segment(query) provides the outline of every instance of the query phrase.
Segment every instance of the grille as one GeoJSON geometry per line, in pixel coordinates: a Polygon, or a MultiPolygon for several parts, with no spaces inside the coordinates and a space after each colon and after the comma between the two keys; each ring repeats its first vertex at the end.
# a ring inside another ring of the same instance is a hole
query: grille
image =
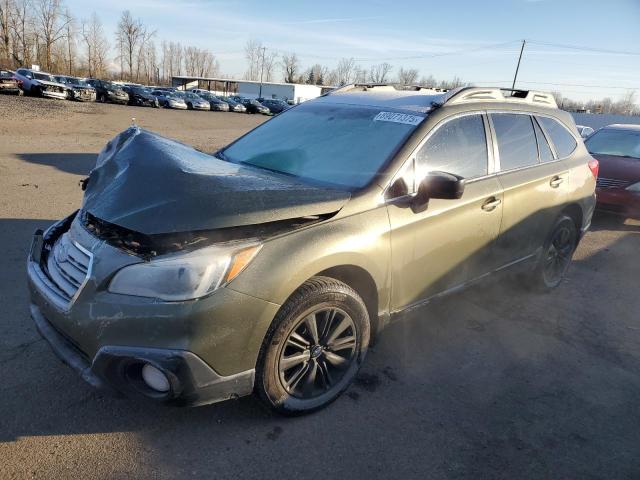
{"type": "Polygon", "coordinates": [[[628,186],[629,182],[624,180],[614,179],[599,177],[596,184],[598,188],[624,188],[628,186]]]}
{"type": "Polygon", "coordinates": [[[92,255],[70,240],[68,233],[65,233],[57,240],[47,258],[47,272],[50,279],[59,290],[59,294],[70,303],[84,283],[89,273],[92,261],[92,255]]]}

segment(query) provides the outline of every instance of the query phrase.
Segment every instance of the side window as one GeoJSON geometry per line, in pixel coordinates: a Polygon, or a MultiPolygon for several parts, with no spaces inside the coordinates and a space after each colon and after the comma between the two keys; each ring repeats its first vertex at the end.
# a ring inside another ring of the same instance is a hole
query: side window
{"type": "Polygon", "coordinates": [[[534,127],[537,140],[538,144],[538,148],[540,160],[543,163],[549,162],[554,160],[554,157],[550,147],[537,121],[534,121],[534,127]]]}
{"type": "Polygon", "coordinates": [[[491,115],[492,122],[494,127],[498,146],[500,161],[500,169],[504,171],[534,165],[538,163],[538,151],[531,116],[523,114],[498,113],[491,115]]]}
{"type": "Polygon", "coordinates": [[[415,162],[413,159],[405,163],[402,170],[386,192],[385,197],[388,199],[396,198],[404,196],[414,192],[416,187],[414,183],[415,179],[415,162]]]}
{"type": "Polygon", "coordinates": [[[547,117],[537,117],[538,120],[554,145],[559,158],[564,158],[570,155],[574,151],[577,146],[577,143],[575,139],[567,129],[557,120],[547,117]]]}
{"type": "Polygon", "coordinates": [[[416,180],[420,181],[431,171],[442,171],[458,175],[464,178],[470,178],[482,176],[488,174],[488,158],[485,128],[482,116],[478,115],[466,115],[449,121],[442,125],[427,141],[416,155],[416,180]]]}

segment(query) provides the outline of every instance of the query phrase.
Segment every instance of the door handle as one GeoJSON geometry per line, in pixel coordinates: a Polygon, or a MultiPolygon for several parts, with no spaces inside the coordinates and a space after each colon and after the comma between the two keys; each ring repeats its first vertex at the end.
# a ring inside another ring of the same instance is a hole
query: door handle
{"type": "Polygon", "coordinates": [[[484,202],[481,207],[483,210],[489,212],[494,210],[501,204],[501,200],[494,197],[491,197],[491,198],[484,202]]]}
{"type": "Polygon", "coordinates": [[[549,183],[552,188],[556,188],[560,186],[560,184],[562,184],[564,180],[562,177],[556,176],[552,178],[549,183]]]}

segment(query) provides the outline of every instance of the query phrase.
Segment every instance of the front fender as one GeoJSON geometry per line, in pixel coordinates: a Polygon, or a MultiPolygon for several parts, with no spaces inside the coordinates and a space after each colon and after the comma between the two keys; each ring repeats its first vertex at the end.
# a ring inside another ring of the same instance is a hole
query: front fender
{"type": "MultiPolygon", "coordinates": [[[[228,287],[245,294],[254,296],[269,302],[282,305],[293,292],[309,278],[327,269],[342,266],[356,266],[366,271],[372,277],[378,292],[378,312],[383,313],[388,311],[390,288],[390,227],[386,207],[382,206],[375,209],[353,215],[326,221],[266,241],[258,256],[228,287]]],[[[358,290],[358,285],[351,285],[354,289],[358,290]]]]}

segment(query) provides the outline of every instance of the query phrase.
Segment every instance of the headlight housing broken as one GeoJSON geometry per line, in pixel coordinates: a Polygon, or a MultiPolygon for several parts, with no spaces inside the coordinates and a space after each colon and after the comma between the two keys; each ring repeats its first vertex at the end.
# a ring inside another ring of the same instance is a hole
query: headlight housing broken
{"type": "Polygon", "coordinates": [[[144,262],[127,266],[118,271],[110,282],[108,289],[111,293],[159,299],[165,301],[182,301],[200,298],[225,285],[238,276],[253,259],[261,248],[261,244],[234,243],[236,244],[215,245],[187,253],[174,254],[144,262]]]}

